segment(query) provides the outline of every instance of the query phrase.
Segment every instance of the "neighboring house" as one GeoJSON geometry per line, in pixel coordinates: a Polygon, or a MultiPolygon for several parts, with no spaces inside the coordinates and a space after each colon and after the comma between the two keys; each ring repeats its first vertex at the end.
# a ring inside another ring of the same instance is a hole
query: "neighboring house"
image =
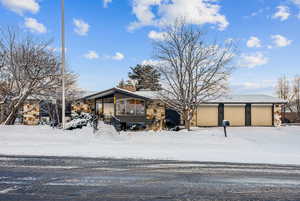
{"type": "MultiPolygon", "coordinates": [[[[40,119],[40,109],[39,102],[35,100],[27,100],[23,105],[20,110],[16,120],[15,123],[17,124],[32,125],[36,125],[39,123],[40,119]]],[[[6,105],[4,102],[0,102],[0,123],[4,122],[5,121],[4,114],[6,105]]]]}
{"type": "MultiPolygon", "coordinates": [[[[146,124],[148,129],[158,130],[165,128],[165,119],[171,119],[175,122],[182,123],[180,116],[173,110],[167,107],[159,98],[159,93],[152,91],[133,91],[116,88],[112,88],[82,98],[71,108],[75,111],[81,111],[90,112],[100,116],[104,119],[108,119],[114,117],[127,124],[134,123],[146,124]]],[[[192,126],[201,126],[206,127],[221,126],[224,119],[229,120],[232,126],[273,126],[280,123],[281,106],[287,102],[277,98],[265,95],[236,95],[232,96],[229,96],[205,103],[198,107],[192,121],[192,126]]]]}
{"type": "MultiPolygon", "coordinates": [[[[51,106],[51,108],[46,107],[46,103],[48,103],[48,101],[44,100],[42,101],[37,99],[31,98],[29,98],[29,99],[25,101],[18,113],[15,123],[15,124],[30,125],[37,125],[43,121],[44,122],[50,122],[49,110],[55,110],[54,106],[51,106]]],[[[4,122],[5,121],[4,116],[5,104],[4,102],[0,102],[0,124],[4,122]]],[[[66,115],[67,117],[71,115],[71,105],[72,104],[68,103],[66,109],[66,115]]],[[[61,115],[61,113],[59,110],[59,115],[61,115]]],[[[61,110],[61,108],[58,109],[61,110]]]]}

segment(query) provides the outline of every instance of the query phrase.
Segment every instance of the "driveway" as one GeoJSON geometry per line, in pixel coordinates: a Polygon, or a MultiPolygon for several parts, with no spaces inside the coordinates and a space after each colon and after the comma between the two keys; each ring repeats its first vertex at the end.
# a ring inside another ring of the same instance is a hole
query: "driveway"
{"type": "Polygon", "coordinates": [[[70,200],[99,200],[103,201],[118,200],[134,201],[139,200],[184,200],[188,201],[199,200],[252,200],[300,200],[300,166],[221,163],[189,162],[146,160],[112,159],[38,157],[16,157],[0,156],[0,200],[7,201],[41,201],[70,200]]]}

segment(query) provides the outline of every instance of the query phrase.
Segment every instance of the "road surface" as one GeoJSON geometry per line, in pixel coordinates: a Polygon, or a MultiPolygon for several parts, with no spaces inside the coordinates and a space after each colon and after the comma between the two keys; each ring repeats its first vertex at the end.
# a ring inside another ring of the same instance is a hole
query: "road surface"
{"type": "Polygon", "coordinates": [[[217,200],[225,201],[245,200],[250,201],[262,200],[266,201],[285,200],[300,200],[300,166],[244,164],[219,163],[144,160],[112,159],[74,158],[42,157],[15,157],[0,156],[0,201],[47,201],[66,200],[85,201],[90,200],[111,201],[124,200],[128,201],[145,200],[164,201],[168,200],[183,201],[210,201],[217,200]]]}

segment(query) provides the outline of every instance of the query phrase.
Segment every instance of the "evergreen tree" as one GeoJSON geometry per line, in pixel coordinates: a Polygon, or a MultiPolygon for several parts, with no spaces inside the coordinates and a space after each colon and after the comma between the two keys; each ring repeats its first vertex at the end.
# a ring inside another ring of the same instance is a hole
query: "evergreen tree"
{"type": "Polygon", "coordinates": [[[120,80],[117,86],[117,87],[122,89],[125,88],[126,83],[125,82],[123,78],[121,81],[120,80]]]}
{"type": "Polygon", "coordinates": [[[145,89],[155,91],[161,90],[160,78],[160,74],[153,66],[149,65],[136,65],[135,67],[131,67],[131,72],[129,72],[128,76],[131,80],[135,81],[136,85],[136,89],[137,91],[145,89]]]}

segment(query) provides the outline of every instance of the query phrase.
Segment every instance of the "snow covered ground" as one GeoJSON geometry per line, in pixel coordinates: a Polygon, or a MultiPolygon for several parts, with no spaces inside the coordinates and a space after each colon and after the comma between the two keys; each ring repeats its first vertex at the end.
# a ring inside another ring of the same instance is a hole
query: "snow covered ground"
{"type": "Polygon", "coordinates": [[[166,131],[158,132],[121,132],[120,135],[109,126],[101,124],[101,130],[94,135],[91,128],[85,128],[81,130],[65,131],[54,129],[44,126],[0,126],[0,154],[7,155],[23,155],[66,156],[99,157],[128,158],[155,159],[165,159],[195,161],[231,162],[250,163],[294,164],[300,165],[300,127],[264,128],[228,128],[228,139],[224,138],[223,128],[194,128],[192,132],[183,131],[177,132],[170,132],[166,131]]]}

